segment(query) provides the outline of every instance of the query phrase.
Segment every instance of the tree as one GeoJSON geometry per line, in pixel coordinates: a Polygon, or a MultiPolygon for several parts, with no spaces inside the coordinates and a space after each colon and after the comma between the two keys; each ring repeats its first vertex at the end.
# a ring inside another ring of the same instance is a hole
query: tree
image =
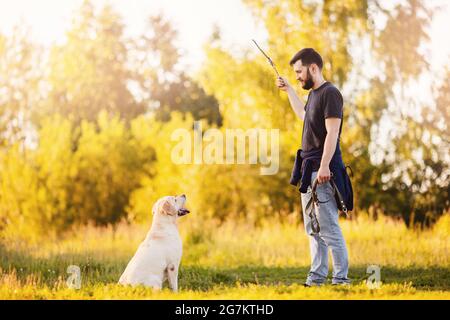
{"type": "Polygon", "coordinates": [[[55,112],[72,117],[74,122],[78,124],[83,120],[95,121],[101,110],[105,110],[110,114],[117,114],[128,121],[145,111],[144,106],[136,102],[128,87],[128,82],[131,78],[131,74],[127,68],[128,56],[125,40],[123,34],[124,27],[119,16],[114,12],[111,6],[104,6],[98,15],[94,12],[94,8],[90,1],[86,0],[74,17],[71,28],[67,33],[65,43],[52,49],[49,66],[50,70],[49,81],[51,88],[45,114],[51,114],[55,112]]]}
{"type": "Polygon", "coordinates": [[[40,87],[43,71],[41,60],[42,50],[30,41],[29,36],[29,28],[16,26],[13,31],[11,36],[0,35],[0,141],[0,147],[13,144],[18,141],[24,142],[32,110],[41,98],[40,87]]]}
{"type": "Polygon", "coordinates": [[[134,69],[135,78],[134,82],[139,90],[142,101],[147,105],[149,109],[154,111],[158,120],[169,121],[171,112],[178,111],[184,114],[191,113],[196,120],[205,119],[210,123],[214,123],[220,126],[222,121],[217,102],[214,96],[206,94],[202,87],[195,81],[187,75],[185,71],[180,69],[179,61],[181,56],[174,43],[177,33],[161,14],[149,17],[145,32],[138,38],[130,42],[130,48],[134,69]]]}

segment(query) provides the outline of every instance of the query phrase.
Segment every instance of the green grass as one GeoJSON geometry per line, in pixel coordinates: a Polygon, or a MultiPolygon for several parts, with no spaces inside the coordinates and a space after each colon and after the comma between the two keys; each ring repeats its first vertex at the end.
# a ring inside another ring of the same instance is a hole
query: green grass
{"type": "Polygon", "coordinates": [[[400,222],[383,217],[375,222],[363,217],[353,221],[342,220],[341,224],[348,246],[351,265],[349,275],[354,282],[348,287],[336,287],[329,284],[318,288],[306,288],[302,286],[309,269],[309,251],[308,240],[301,226],[291,220],[283,222],[269,221],[258,227],[228,222],[220,226],[212,222],[207,223],[188,217],[180,223],[179,228],[183,238],[184,250],[179,279],[180,293],[174,294],[166,287],[159,292],[146,288],[121,286],[116,284],[127,263],[146,233],[148,226],[121,225],[115,234],[111,229],[99,229],[88,227],[60,241],[46,241],[34,244],[3,240],[0,246],[0,299],[450,299],[449,215],[443,217],[433,229],[424,231],[409,230],[400,222]],[[364,282],[367,277],[366,269],[371,263],[381,266],[381,288],[369,289],[364,282]],[[82,284],[79,290],[67,288],[66,280],[70,276],[66,272],[68,265],[77,265],[81,268],[82,284]]]}

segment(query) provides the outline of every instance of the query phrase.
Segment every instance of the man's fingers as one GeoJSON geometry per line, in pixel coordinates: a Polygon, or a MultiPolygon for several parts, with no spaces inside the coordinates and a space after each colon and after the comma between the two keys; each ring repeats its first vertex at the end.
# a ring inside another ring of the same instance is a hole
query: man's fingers
{"type": "Polygon", "coordinates": [[[280,76],[281,77],[277,77],[277,86],[280,87],[285,87],[286,85],[286,81],[280,76]]]}
{"type": "Polygon", "coordinates": [[[328,182],[330,179],[330,177],[328,176],[321,176],[317,178],[318,183],[321,184],[328,182]]]}

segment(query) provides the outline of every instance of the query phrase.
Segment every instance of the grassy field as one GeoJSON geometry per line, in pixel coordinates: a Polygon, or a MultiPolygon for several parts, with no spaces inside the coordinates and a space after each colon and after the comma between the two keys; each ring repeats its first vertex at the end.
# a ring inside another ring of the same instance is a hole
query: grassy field
{"type": "Polygon", "coordinates": [[[351,266],[349,275],[354,282],[348,287],[334,287],[329,284],[318,288],[305,288],[301,285],[305,280],[309,267],[309,243],[302,226],[292,217],[282,221],[266,221],[257,227],[239,223],[227,223],[220,225],[213,222],[203,223],[193,215],[185,217],[180,221],[179,228],[183,238],[184,249],[179,281],[180,293],[174,294],[167,287],[158,292],[141,287],[124,287],[116,284],[127,263],[148,231],[148,226],[121,224],[117,230],[88,227],[59,241],[48,241],[32,244],[2,240],[0,244],[0,299],[450,299],[450,215],[446,213],[432,229],[423,231],[407,229],[403,223],[382,217],[375,221],[362,216],[355,220],[342,220],[341,224],[348,246],[351,266]],[[370,289],[365,282],[367,265],[380,265],[382,286],[378,289],[370,289]],[[81,270],[81,288],[77,290],[68,288],[66,281],[69,276],[66,269],[70,265],[78,265],[81,270]]]}

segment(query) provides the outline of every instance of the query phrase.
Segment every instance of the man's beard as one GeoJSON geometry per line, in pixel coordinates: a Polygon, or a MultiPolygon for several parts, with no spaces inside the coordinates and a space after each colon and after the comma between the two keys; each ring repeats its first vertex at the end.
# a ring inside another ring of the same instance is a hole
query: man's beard
{"type": "Polygon", "coordinates": [[[309,68],[307,71],[307,77],[303,86],[302,87],[303,89],[308,90],[312,88],[313,88],[314,84],[312,77],[312,76],[309,71],[309,68]]]}

